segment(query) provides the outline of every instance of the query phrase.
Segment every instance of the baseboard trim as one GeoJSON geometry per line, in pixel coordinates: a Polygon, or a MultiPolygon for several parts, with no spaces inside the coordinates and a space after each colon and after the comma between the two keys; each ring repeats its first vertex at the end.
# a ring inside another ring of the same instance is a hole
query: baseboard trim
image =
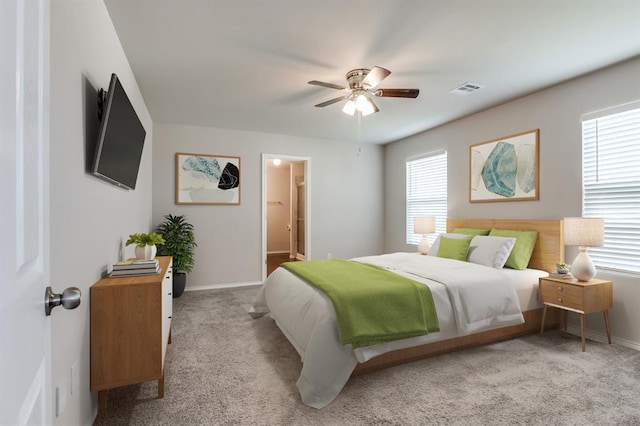
{"type": "MultiPolygon", "coordinates": [[[[590,329],[585,329],[585,337],[591,340],[602,343],[608,343],[608,341],[606,333],[602,332],[595,331],[590,329]]],[[[640,351],[640,343],[635,342],[613,336],[612,337],[612,343],[618,344],[635,350],[640,351]]],[[[581,333],[580,326],[573,324],[567,324],[567,332],[573,335],[580,337],[581,333]]]]}
{"type": "Polygon", "coordinates": [[[271,255],[286,254],[290,254],[290,252],[289,250],[286,250],[282,251],[267,251],[267,255],[271,255]]]}
{"type": "Polygon", "coordinates": [[[254,282],[236,283],[216,284],[197,286],[190,286],[185,288],[185,291],[199,291],[221,289],[225,289],[245,287],[254,286],[261,286],[263,282],[258,281],[254,282]]]}

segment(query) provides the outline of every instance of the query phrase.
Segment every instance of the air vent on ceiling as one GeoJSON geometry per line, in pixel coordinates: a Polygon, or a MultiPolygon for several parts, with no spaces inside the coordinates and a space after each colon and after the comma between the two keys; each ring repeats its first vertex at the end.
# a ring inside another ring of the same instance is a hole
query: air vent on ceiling
{"type": "Polygon", "coordinates": [[[466,82],[458,87],[457,87],[449,92],[455,94],[465,96],[469,94],[477,91],[483,88],[484,86],[478,84],[466,82]]]}

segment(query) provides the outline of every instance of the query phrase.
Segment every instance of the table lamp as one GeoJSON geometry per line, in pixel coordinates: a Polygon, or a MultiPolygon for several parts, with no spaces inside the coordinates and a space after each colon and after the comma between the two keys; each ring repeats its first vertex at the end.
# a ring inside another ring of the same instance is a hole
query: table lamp
{"type": "Polygon", "coordinates": [[[586,251],[587,247],[600,246],[604,246],[604,219],[599,218],[568,217],[564,219],[564,241],[566,245],[575,246],[579,246],[579,253],[572,264],[571,273],[574,277],[580,281],[588,281],[596,275],[596,268],[586,251]]]}
{"type": "Polygon", "coordinates": [[[435,217],[414,217],[414,234],[422,234],[422,239],[418,246],[418,250],[421,254],[425,255],[429,252],[430,244],[427,238],[427,234],[435,232],[435,217]]]}

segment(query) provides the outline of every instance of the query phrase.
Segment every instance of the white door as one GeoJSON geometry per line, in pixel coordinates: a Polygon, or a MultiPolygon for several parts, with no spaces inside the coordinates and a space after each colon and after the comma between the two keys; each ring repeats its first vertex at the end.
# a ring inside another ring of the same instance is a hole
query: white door
{"type": "Polygon", "coordinates": [[[295,182],[296,188],[296,234],[295,236],[296,258],[303,261],[306,257],[305,247],[306,249],[305,236],[306,227],[305,224],[305,219],[306,213],[305,208],[306,204],[305,187],[304,181],[299,183],[295,182]]]}
{"type": "Polygon", "coordinates": [[[2,226],[0,244],[0,425],[48,424],[52,422],[51,411],[50,356],[51,352],[50,321],[44,310],[44,293],[49,280],[48,165],[48,113],[49,107],[48,90],[49,68],[48,64],[49,12],[49,0],[0,0],[0,130],[1,134],[0,159],[0,222],[2,226]]]}

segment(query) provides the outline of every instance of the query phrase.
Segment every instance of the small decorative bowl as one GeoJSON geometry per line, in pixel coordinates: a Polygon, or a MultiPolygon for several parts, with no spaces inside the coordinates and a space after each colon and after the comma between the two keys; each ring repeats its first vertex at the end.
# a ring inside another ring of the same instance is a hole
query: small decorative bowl
{"type": "Polygon", "coordinates": [[[557,269],[557,273],[560,274],[565,274],[569,273],[569,269],[567,268],[562,268],[558,267],[557,269]]]}

